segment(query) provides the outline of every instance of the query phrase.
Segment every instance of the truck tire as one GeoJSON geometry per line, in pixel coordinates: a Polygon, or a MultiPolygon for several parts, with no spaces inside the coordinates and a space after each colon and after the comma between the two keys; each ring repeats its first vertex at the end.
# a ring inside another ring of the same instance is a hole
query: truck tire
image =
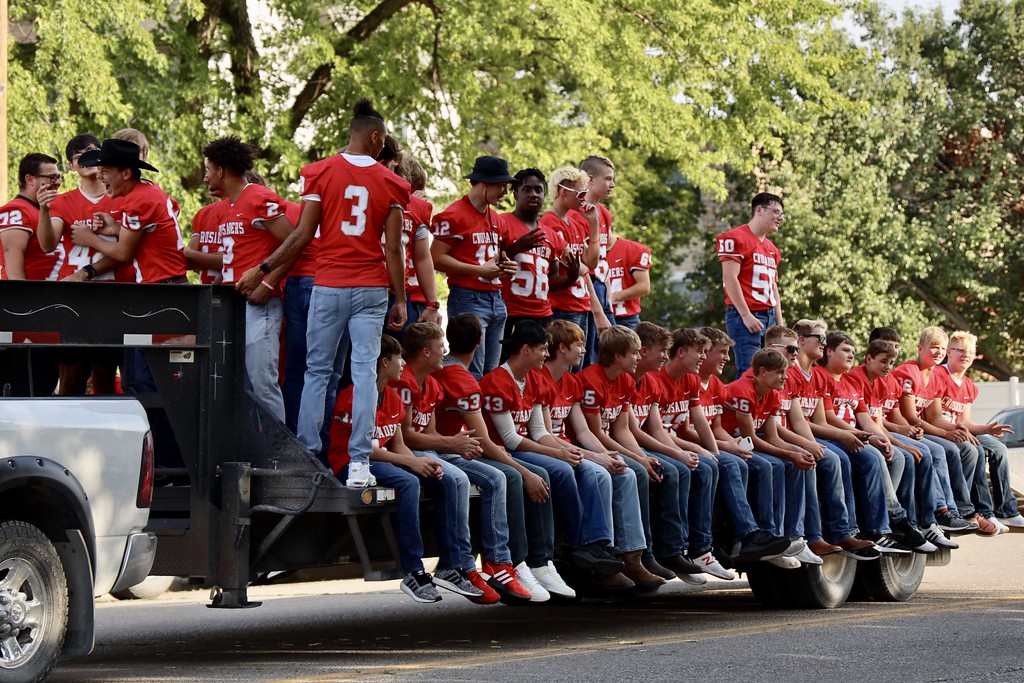
{"type": "Polygon", "coordinates": [[[120,600],[133,600],[152,599],[160,596],[170,590],[176,578],[172,576],[149,576],[145,580],[126,589],[116,591],[111,593],[112,596],[120,600]]]}
{"type": "Polygon", "coordinates": [[[784,570],[763,562],[756,562],[742,567],[746,574],[749,586],[762,605],[770,609],[782,609],[793,606],[786,577],[782,575],[792,570],[784,570]]]}
{"type": "Polygon", "coordinates": [[[926,555],[915,553],[892,556],[885,555],[877,561],[860,563],[857,574],[857,582],[874,600],[892,602],[902,602],[911,598],[917,591],[922,580],[927,561],[926,555]]]}
{"type": "Polygon", "coordinates": [[[839,554],[830,554],[822,557],[823,565],[804,565],[800,568],[786,571],[794,607],[805,609],[833,609],[845,604],[855,583],[858,562],[839,554]]]}
{"type": "Polygon", "coordinates": [[[47,677],[59,657],[65,636],[68,617],[68,588],[61,561],[52,543],[37,527],[20,521],[0,522],[0,671],[5,682],[20,683],[42,681],[47,677]]]}

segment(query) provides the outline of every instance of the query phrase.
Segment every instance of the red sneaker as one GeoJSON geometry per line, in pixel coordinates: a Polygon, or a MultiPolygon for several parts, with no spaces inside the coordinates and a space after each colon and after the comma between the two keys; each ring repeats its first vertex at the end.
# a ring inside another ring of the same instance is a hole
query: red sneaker
{"type": "Polygon", "coordinates": [[[479,571],[474,569],[467,572],[468,577],[474,586],[483,591],[483,595],[476,598],[470,598],[471,601],[480,604],[492,604],[497,603],[500,599],[500,595],[490,586],[488,581],[484,580],[479,571]]]}
{"type": "Polygon", "coordinates": [[[496,591],[502,601],[508,604],[525,604],[530,602],[532,595],[518,581],[514,567],[510,564],[496,564],[489,561],[484,563],[483,572],[490,576],[486,583],[496,591]]]}

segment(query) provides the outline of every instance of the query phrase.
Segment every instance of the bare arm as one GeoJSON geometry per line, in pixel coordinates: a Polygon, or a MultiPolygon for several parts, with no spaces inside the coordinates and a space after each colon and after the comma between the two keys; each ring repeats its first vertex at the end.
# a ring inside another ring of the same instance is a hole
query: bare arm
{"type": "Polygon", "coordinates": [[[637,269],[634,273],[635,284],[621,291],[608,293],[609,302],[614,302],[627,301],[640,298],[649,294],[651,290],[650,281],[650,275],[649,271],[642,269],[637,269]]]}
{"type": "Polygon", "coordinates": [[[0,243],[2,243],[4,259],[4,270],[9,280],[25,280],[24,257],[32,232],[20,229],[9,229],[0,234],[0,243]]]}

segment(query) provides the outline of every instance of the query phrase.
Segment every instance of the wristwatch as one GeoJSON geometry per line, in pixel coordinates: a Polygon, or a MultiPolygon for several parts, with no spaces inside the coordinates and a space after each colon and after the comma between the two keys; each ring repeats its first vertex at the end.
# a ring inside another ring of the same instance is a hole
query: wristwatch
{"type": "Polygon", "coordinates": [[[259,269],[265,274],[269,274],[273,271],[272,270],[268,265],[266,262],[261,262],[259,265],[259,269]]]}
{"type": "Polygon", "coordinates": [[[87,275],[87,280],[92,280],[96,275],[96,270],[94,266],[90,263],[85,265],[82,269],[87,275]]]}

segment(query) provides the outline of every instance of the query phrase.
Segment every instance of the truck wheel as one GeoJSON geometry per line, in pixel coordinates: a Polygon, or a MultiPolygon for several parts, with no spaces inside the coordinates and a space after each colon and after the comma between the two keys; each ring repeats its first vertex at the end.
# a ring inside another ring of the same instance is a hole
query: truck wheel
{"type": "Polygon", "coordinates": [[[170,576],[149,576],[141,582],[126,589],[116,591],[111,593],[112,596],[120,600],[150,599],[158,597],[170,590],[176,577],[170,576]]]}
{"type": "Polygon", "coordinates": [[[786,572],[794,602],[793,606],[805,609],[833,609],[845,603],[854,585],[858,562],[839,554],[830,554],[822,557],[823,565],[804,565],[800,569],[790,570],[786,572]]]}
{"type": "Polygon", "coordinates": [[[857,577],[858,582],[873,599],[881,601],[906,601],[916,593],[922,580],[927,560],[925,555],[916,553],[893,556],[885,555],[877,561],[860,563],[864,566],[858,568],[857,577]]]}
{"type": "Polygon", "coordinates": [[[762,604],[769,609],[782,609],[792,606],[786,579],[782,574],[791,570],[783,570],[762,562],[755,562],[743,567],[751,590],[762,604]]]}
{"type": "Polygon", "coordinates": [[[68,593],[66,579],[59,556],[48,538],[35,526],[19,521],[0,522],[0,670],[3,680],[15,683],[42,681],[47,677],[57,660],[65,637],[68,615],[68,593]]]}

